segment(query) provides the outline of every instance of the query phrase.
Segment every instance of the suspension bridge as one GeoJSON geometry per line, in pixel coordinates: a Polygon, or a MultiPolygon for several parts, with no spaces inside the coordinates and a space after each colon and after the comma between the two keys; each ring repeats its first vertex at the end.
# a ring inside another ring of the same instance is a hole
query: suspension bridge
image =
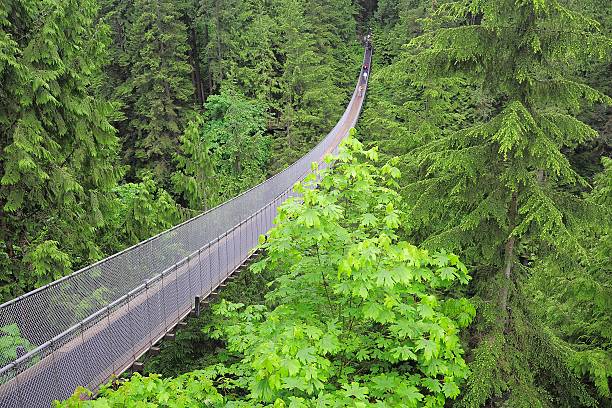
{"type": "MultiPolygon", "coordinates": [[[[279,205],[292,195],[292,186],[309,172],[312,162],[321,162],[326,154],[335,152],[340,142],[356,124],[363,105],[367,83],[363,68],[350,101],[336,126],[318,145],[288,168],[249,190],[209,211],[136,245],[38,289],[0,305],[0,346],[6,350],[13,346],[18,358],[10,359],[0,353],[0,408],[49,408],[53,400],[67,399],[79,385],[94,390],[130,368],[141,357],[172,331],[205,299],[215,294],[219,287],[248,260],[257,244],[259,235],[264,234],[271,228],[279,205]],[[26,348],[22,345],[11,344],[11,334],[18,331],[33,346],[26,348]]],[[[371,50],[366,48],[363,63],[369,68],[371,60],[371,50]]]]}

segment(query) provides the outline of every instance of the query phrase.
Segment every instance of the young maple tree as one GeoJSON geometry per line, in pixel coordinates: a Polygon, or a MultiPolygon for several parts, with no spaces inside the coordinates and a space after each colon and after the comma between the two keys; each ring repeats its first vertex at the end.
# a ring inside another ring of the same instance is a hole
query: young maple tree
{"type": "Polygon", "coordinates": [[[264,305],[247,305],[223,300],[213,307],[214,316],[203,330],[213,339],[223,340],[224,349],[215,351],[221,362],[172,379],[135,375],[116,390],[104,387],[97,401],[81,401],[80,394],[88,392],[81,388],[67,401],[55,403],[57,407],[101,407],[110,404],[152,403],[167,406],[255,407],[368,406],[444,407],[446,401],[457,397],[460,383],[468,374],[458,331],[470,324],[475,314],[474,308],[466,299],[449,297],[457,283],[466,284],[470,278],[465,267],[455,255],[443,251],[430,253],[398,239],[403,204],[396,189],[399,170],[389,163],[379,167],[377,150],[367,150],[353,137],[344,142],[331,169],[316,172],[294,187],[300,198],[292,198],[280,207],[275,226],[261,245],[267,255],[251,267],[256,274],[265,271],[274,277],[264,305]]]}
{"type": "Polygon", "coordinates": [[[442,407],[448,398],[455,398],[459,392],[458,386],[468,373],[458,335],[459,330],[469,324],[476,312],[466,299],[442,298],[456,282],[466,284],[469,278],[465,267],[454,254],[443,252],[430,253],[398,239],[402,202],[395,188],[399,172],[391,163],[376,168],[377,150],[364,151],[360,142],[351,137],[343,145],[332,169],[313,174],[294,187],[300,198],[291,199],[280,208],[276,226],[262,246],[267,255],[252,268],[256,271],[271,270],[277,273],[265,305],[246,305],[222,302],[215,309],[221,320],[211,327],[212,335],[227,340],[228,350],[241,356],[240,361],[230,367],[216,368],[223,374],[230,397],[241,401],[246,389],[250,406],[274,401],[277,406],[311,406],[318,403],[327,406],[369,406],[442,407]]]}

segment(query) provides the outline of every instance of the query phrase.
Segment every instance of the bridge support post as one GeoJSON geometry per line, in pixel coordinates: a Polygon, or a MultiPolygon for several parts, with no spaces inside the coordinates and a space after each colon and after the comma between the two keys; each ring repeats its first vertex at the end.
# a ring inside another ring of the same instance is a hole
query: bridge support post
{"type": "Polygon", "coordinates": [[[132,371],[133,373],[137,372],[141,374],[143,373],[144,369],[144,363],[137,361],[135,361],[132,366],[132,371]]]}
{"type": "Polygon", "coordinates": [[[201,300],[199,296],[196,296],[195,299],[195,316],[198,317],[200,316],[201,308],[201,303],[200,305],[201,300]]]}

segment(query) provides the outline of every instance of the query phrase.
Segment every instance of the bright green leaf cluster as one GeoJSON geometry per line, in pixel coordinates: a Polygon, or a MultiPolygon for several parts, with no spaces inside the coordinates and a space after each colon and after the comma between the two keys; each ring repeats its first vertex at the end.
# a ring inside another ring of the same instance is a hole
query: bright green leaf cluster
{"type": "Polygon", "coordinates": [[[223,342],[227,361],[174,379],[135,376],[115,391],[105,387],[98,400],[86,403],[79,400],[80,390],[69,400],[57,406],[112,406],[116,404],[169,407],[198,406],[253,407],[443,407],[446,401],[458,397],[459,386],[468,374],[458,332],[470,323],[476,311],[466,299],[448,296],[449,290],[470,280],[466,267],[455,255],[445,252],[430,253],[399,239],[398,232],[404,215],[400,196],[395,189],[399,174],[392,162],[378,167],[376,150],[365,150],[360,142],[351,137],[344,142],[331,168],[316,173],[294,187],[301,194],[280,206],[275,226],[261,245],[266,255],[251,269],[273,275],[264,305],[247,305],[223,300],[213,307],[214,319],[203,329],[210,338],[223,342]]]}
{"type": "Polygon", "coordinates": [[[376,150],[367,151],[355,138],[349,138],[343,144],[331,170],[320,171],[318,179],[311,177],[295,187],[301,197],[291,199],[280,208],[276,226],[262,246],[267,255],[253,266],[253,270],[272,269],[277,274],[265,308],[221,303],[215,312],[224,319],[216,334],[228,342],[228,349],[242,355],[243,378],[235,383],[248,385],[248,400],[254,403],[274,403],[278,406],[413,406],[442,407],[446,399],[458,396],[458,385],[468,372],[462,354],[458,332],[474,318],[475,310],[465,299],[445,299],[441,294],[456,283],[468,283],[467,269],[455,255],[442,252],[431,254],[398,239],[397,233],[403,213],[401,199],[394,189],[399,172],[392,164],[376,167],[376,150]]]}
{"type": "Polygon", "coordinates": [[[129,381],[122,383],[118,389],[114,389],[119,383],[112,383],[102,388],[99,392],[98,398],[94,400],[86,400],[92,393],[81,387],[76,390],[72,397],[61,403],[56,401],[54,406],[68,408],[110,408],[114,407],[147,408],[188,408],[221,406],[223,398],[215,389],[212,382],[206,378],[203,372],[195,371],[172,379],[163,379],[158,375],[143,377],[138,374],[134,374],[129,381]]]}

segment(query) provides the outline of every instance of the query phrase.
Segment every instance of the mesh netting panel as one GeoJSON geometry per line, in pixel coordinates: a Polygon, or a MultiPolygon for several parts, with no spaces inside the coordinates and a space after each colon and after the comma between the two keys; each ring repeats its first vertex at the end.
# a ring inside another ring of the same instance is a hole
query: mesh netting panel
{"type": "Polygon", "coordinates": [[[217,287],[219,282],[219,251],[218,240],[214,240],[216,241],[210,246],[209,251],[210,270],[211,282],[211,286],[213,289],[217,287]]]}
{"type": "Polygon", "coordinates": [[[20,388],[19,382],[15,378],[16,370],[9,370],[0,375],[0,383],[5,384],[1,393],[0,394],[0,406],[5,407],[18,407],[23,406],[23,404],[19,394],[20,388]]]}
{"type": "MultiPolygon", "coordinates": [[[[361,110],[362,100],[355,91],[347,108],[337,125],[315,148],[281,173],[235,198],[176,227],[50,284],[0,306],[0,326],[19,333],[33,345],[33,350],[17,349],[17,359],[0,355],[0,407],[49,407],[53,399],[66,399],[80,384],[94,390],[127,368],[192,309],[194,296],[204,298],[220,284],[246,259],[257,244],[259,235],[264,234],[271,228],[279,206],[291,193],[292,186],[311,170],[311,163],[321,161],[325,154],[336,151],[338,144],[355,124],[361,110]]],[[[366,51],[365,61],[369,66],[370,52],[366,51]]]]}
{"type": "Polygon", "coordinates": [[[133,352],[133,356],[135,357],[147,350],[150,346],[149,334],[151,330],[148,312],[148,303],[145,288],[131,295],[128,303],[129,307],[129,313],[131,317],[130,323],[131,327],[131,336],[133,352]]]}

